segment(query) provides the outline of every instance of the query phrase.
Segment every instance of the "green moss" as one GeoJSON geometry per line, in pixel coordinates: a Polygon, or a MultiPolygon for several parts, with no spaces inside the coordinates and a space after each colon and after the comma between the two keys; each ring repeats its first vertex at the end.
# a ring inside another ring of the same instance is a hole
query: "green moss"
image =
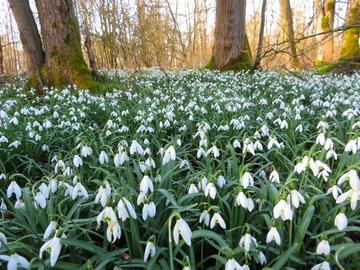
{"type": "Polygon", "coordinates": [[[341,53],[341,59],[346,60],[346,59],[352,61],[360,61],[360,51],[358,39],[359,39],[359,29],[357,28],[351,28],[353,29],[349,29],[344,32],[344,39],[342,48],[341,53]]]}
{"type": "Polygon", "coordinates": [[[329,29],[329,18],[327,16],[323,16],[321,19],[321,27],[323,31],[324,29],[324,31],[328,29],[329,29]]]}
{"type": "Polygon", "coordinates": [[[326,8],[327,10],[332,11],[335,9],[335,1],[331,1],[327,3],[326,8]]]}
{"type": "Polygon", "coordinates": [[[214,55],[212,55],[208,63],[205,67],[205,69],[207,69],[211,70],[215,69],[215,59],[214,55]]]}
{"type": "Polygon", "coordinates": [[[343,61],[339,61],[339,62],[331,64],[327,64],[319,65],[317,66],[319,74],[326,74],[331,72],[340,73],[348,73],[352,71],[360,70],[360,63],[356,62],[343,61]]]}

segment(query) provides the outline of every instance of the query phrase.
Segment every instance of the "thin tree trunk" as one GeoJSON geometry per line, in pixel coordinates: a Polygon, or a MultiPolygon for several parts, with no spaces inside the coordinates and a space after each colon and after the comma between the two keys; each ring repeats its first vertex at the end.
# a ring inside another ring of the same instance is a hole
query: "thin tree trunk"
{"type": "Polygon", "coordinates": [[[42,35],[46,61],[45,68],[43,73],[46,83],[57,86],[62,86],[70,84],[75,84],[81,88],[93,88],[97,85],[92,78],[91,73],[85,62],[82,53],[80,38],[80,32],[75,14],[72,0],[37,0],[36,2],[39,14],[42,35]]]}
{"type": "Polygon", "coordinates": [[[266,10],[267,0],[263,0],[261,14],[261,23],[259,33],[259,37],[257,50],[255,62],[253,68],[253,69],[257,69],[260,65],[262,52],[263,46],[264,32],[265,26],[265,22],[266,10]]]}
{"type": "Polygon", "coordinates": [[[3,75],[4,73],[4,62],[3,51],[2,38],[0,35],[0,75],[3,75]]]}
{"type": "Polygon", "coordinates": [[[28,1],[18,0],[9,0],[9,4],[19,29],[20,34],[20,38],[24,48],[24,50],[28,58],[28,70],[30,75],[33,79],[31,83],[35,85],[41,92],[41,87],[43,86],[43,82],[41,74],[41,70],[44,63],[44,52],[42,46],[41,39],[28,1]]]}
{"type": "Polygon", "coordinates": [[[359,0],[350,0],[347,14],[346,23],[349,26],[354,26],[344,32],[344,36],[343,41],[341,52],[341,59],[343,60],[360,62],[359,34],[360,30],[359,24],[360,22],[360,4],[359,0]]]}
{"type": "Polygon", "coordinates": [[[221,70],[233,70],[237,71],[246,68],[250,68],[251,63],[250,62],[251,58],[249,54],[250,48],[247,48],[246,35],[246,0],[217,0],[216,4],[215,35],[213,56],[208,65],[209,68],[221,70]]]}
{"type": "Polygon", "coordinates": [[[280,2],[281,24],[285,33],[286,38],[290,45],[291,56],[292,60],[292,65],[294,68],[298,68],[300,66],[297,54],[295,39],[294,35],[293,24],[292,12],[289,0],[280,0],[280,2]]]}

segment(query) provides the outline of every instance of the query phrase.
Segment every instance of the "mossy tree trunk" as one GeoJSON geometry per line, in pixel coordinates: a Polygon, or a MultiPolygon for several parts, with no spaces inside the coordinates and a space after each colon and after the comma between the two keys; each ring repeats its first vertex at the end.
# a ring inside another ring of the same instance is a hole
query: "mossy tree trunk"
{"type": "Polygon", "coordinates": [[[322,32],[330,32],[327,34],[321,35],[319,39],[319,47],[317,59],[317,62],[327,64],[333,62],[334,42],[334,34],[333,32],[334,22],[336,0],[318,0],[319,18],[319,30],[322,32]]]}
{"type": "Polygon", "coordinates": [[[251,69],[251,55],[249,46],[246,35],[246,0],[216,0],[215,38],[214,42],[213,55],[208,65],[208,68],[213,69],[222,70],[220,71],[231,70],[238,71],[242,69],[251,69]]]}
{"type": "Polygon", "coordinates": [[[1,36],[0,37],[0,75],[3,75],[4,73],[4,63],[3,52],[3,48],[1,36]]]}
{"type": "Polygon", "coordinates": [[[292,67],[294,68],[298,68],[300,67],[300,63],[297,55],[297,51],[296,47],[295,38],[293,27],[293,20],[291,7],[290,2],[289,0],[280,0],[280,21],[282,28],[283,33],[284,31],[284,40],[289,44],[292,63],[292,67]]]}
{"type": "Polygon", "coordinates": [[[360,0],[350,0],[349,4],[349,8],[347,13],[346,24],[348,26],[353,26],[344,32],[343,42],[342,46],[341,55],[341,60],[345,61],[360,62],[359,36],[360,29],[359,25],[360,19],[360,0]]]}
{"type": "Polygon", "coordinates": [[[75,14],[72,0],[37,0],[36,2],[39,14],[44,51],[45,51],[45,65],[42,72],[46,84],[57,86],[63,86],[69,84],[75,84],[81,88],[93,88],[96,84],[92,77],[90,69],[87,66],[82,54],[80,35],[78,24],[75,14]]]}
{"type": "Polygon", "coordinates": [[[11,9],[17,24],[20,33],[20,37],[23,47],[28,59],[28,65],[27,69],[30,76],[30,81],[31,85],[36,87],[38,91],[42,92],[43,81],[41,73],[41,69],[44,63],[44,53],[41,40],[28,0],[9,0],[9,5],[11,9]]]}

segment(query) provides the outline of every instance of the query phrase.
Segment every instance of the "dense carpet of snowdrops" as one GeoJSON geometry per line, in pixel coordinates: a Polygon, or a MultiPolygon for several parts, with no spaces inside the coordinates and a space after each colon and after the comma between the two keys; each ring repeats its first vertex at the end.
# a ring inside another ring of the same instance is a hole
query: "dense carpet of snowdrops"
{"type": "Polygon", "coordinates": [[[0,90],[0,197],[1,202],[0,241],[0,268],[59,269],[261,269],[359,269],[360,240],[360,179],[360,75],[337,77],[303,74],[303,79],[267,72],[250,75],[192,71],[162,73],[151,71],[144,75],[133,75],[109,73],[112,81],[119,83],[121,90],[115,90],[102,95],[93,95],[86,91],[49,89],[47,96],[36,97],[16,86],[7,86],[0,90]]]}

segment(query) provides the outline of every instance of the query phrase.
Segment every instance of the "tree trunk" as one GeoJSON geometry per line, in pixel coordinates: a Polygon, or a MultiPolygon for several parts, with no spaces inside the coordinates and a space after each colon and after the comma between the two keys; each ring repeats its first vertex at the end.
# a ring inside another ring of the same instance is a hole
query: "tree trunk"
{"type": "Polygon", "coordinates": [[[298,68],[300,65],[299,60],[297,56],[297,53],[295,40],[293,27],[293,23],[292,12],[289,0],[280,0],[281,25],[285,34],[286,40],[289,42],[290,46],[290,50],[293,68],[298,68]]]}
{"type": "Polygon", "coordinates": [[[73,6],[73,0],[37,0],[36,2],[39,14],[44,51],[45,51],[45,67],[43,70],[43,75],[47,84],[58,86],[65,86],[69,84],[75,84],[81,88],[92,88],[96,87],[96,83],[92,78],[91,73],[84,60],[82,53],[79,29],[73,6]]]}
{"type": "Polygon", "coordinates": [[[341,60],[360,62],[359,36],[360,29],[359,25],[360,19],[360,2],[357,0],[350,0],[347,14],[346,23],[347,26],[355,26],[350,29],[346,30],[344,33],[342,48],[341,53],[341,60]]]}
{"type": "Polygon", "coordinates": [[[246,36],[246,0],[216,0],[216,11],[215,34],[214,46],[212,59],[208,65],[208,68],[222,70],[222,71],[229,70],[238,71],[242,69],[247,69],[251,68],[251,55],[246,36]]]}
{"type": "Polygon", "coordinates": [[[266,10],[267,0],[263,0],[261,14],[261,23],[259,33],[259,37],[257,51],[255,62],[253,66],[253,68],[254,70],[258,68],[260,66],[261,58],[262,51],[263,47],[264,31],[265,27],[265,20],[266,10]]]}
{"type": "Polygon", "coordinates": [[[17,24],[20,34],[20,38],[23,45],[24,50],[28,58],[28,69],[31,79],[31,83],[37,87],[41,92],[41,87],[43,86],[43,82],[41,74],[41,69],[44,63],[44,54],[40,37],[28,0],[9,0],[9,4],[17,24]]]}
{"type": "Polygon", "coordinates": [[[4,62],[3,51],[2,38],[0,35],[0,75],[3,75],[4,73],[4,62]]]}

